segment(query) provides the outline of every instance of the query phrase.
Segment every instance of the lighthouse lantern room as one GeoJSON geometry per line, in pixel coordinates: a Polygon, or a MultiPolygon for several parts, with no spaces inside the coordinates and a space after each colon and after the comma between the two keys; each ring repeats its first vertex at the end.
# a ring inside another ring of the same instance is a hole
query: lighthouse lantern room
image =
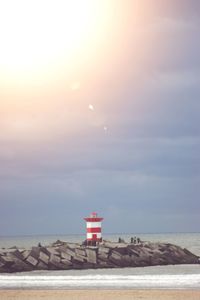
{"type": "Polygon", "coordinates": [[[102,241],[101,228],[101,220],[102,222],[103,218],[97,216],[97,213],[93,212],[89,217],[84,218],[85,222],[86,220],[87,238],[87,245],[96,246],[96,244],[102,241]]]}

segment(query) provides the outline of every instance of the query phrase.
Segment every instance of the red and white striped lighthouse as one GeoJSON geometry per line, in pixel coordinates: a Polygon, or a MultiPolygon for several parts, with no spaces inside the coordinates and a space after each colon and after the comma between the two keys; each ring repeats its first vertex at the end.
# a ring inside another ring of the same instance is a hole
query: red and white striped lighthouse
{"type": "Polygon", "coordinates": [[[97,216],[97,213],[94,212],[90,215],[91,216],[83,219],[86,221],[87,237],[87,244],[90,245],[96,245],[96,242],[98,242],[102,241],[101,228],[101,220],[102,222],[103,218],[97,216]]]}

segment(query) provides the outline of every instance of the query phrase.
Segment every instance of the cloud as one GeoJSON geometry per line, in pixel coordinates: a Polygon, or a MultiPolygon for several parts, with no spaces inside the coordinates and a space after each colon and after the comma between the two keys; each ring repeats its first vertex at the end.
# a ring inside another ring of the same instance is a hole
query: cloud
{"type": "Polygon", "coordinates": [[[91,211],[97,211],[105,217],[105,231],[153,231],[195,231],[199,224],[197,213],[200,207],[198,202],[200,173],[199,163],[200,141],[200,129],[199,122],[200,106],[199,102],[200,90],[200,66],[199,62],[200,44],[198,39],[199,33],[199,12],[197,8],[199,1],[168,1],[164,2],[151,0],[157,5],[152,4],[145,14],[142,8],[133,26],[133,18],[128,17],[118,33],[120,44],[113,38],[111,42],[116,46],[113,54],[109,46],[102,52],[103,59],[100,63],[95,60],[90,72],[96,75],[91,78],[85,75],[89,69],[84,70],[82,77],[76,74],[71,76],[81,81],[69,81],[49,88],[46,93],[42,88],[37,92],[33,89],[26,99],[24,91],[9,91],[12,95],[11,99],[0,90],[0,192],[1,196],[0,225],[1,234],[62,233],[82,232],[84,224],[81,219],[91,211]],[[105,128],[109,128],[108,134],[104,134],[105,128]],[[74,223],[74,215],[78,222],[74,223]]]}

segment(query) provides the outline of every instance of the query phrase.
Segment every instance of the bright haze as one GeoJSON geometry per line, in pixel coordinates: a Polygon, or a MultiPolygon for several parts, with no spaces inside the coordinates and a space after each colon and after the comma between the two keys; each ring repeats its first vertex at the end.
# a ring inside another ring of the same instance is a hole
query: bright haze
{"type": "Polygon", "coordinates": [[[200,225],[199,213],[200,209],[200,146],[199,142],[200,122],[200,1],[195,0],[53,0],[8,0],[0,2],[0,235],[57,234],[84,233],[85,229],[83,218],[95,210],[104,218],[103,231],[107,233],[118,232],[124,233],[151,232],[186,232],[199,231],[200,225]]]}

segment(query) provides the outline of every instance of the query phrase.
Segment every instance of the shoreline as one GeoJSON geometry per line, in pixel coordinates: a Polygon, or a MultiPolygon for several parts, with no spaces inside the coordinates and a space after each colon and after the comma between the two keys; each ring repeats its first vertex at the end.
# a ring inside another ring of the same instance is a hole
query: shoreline
{"type": "Polygon", "coordinates": [[[89,299],[102,300],[106,299],[110,300],[112,299],[119,300],[133,300],[131,299],[140,300],[179,300],[177,299],[186,300],[200,300],[200,290],[177,289],[147,289],[134,289],[132,290],[128,289],[118,290],[114,289],[112,290],[108,289],[106,290],[0,290],[0,300],[41,300],[39,299],[47,300],[69,300],[67,299],[78,300],[82,299],[85,300],[89,299]]]}

